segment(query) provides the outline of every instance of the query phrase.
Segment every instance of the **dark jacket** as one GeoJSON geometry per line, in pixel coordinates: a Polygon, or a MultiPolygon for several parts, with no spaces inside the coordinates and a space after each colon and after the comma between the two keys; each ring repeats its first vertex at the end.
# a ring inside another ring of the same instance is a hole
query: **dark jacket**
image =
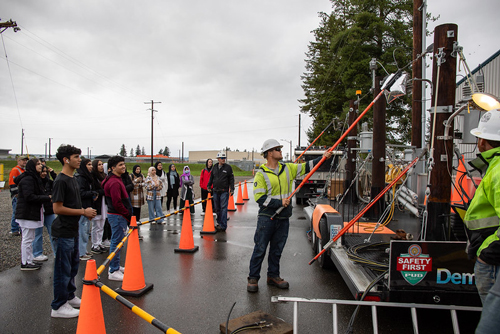
{"type": "MultiPolygon", "coordinates": [[[[44,188],[45,194],[46,195],[51,195],[54,181],[47,176],[44,178],[42,178],[42,184],[44,188]]],[[[44,213],[45,215],[54,214],[53,208],[52,201],[48,201],[50,202],[44,202],[43,207],[44,205],[44,213]]]]}
{"type": "Polygon", "coordinates": [[[98,197],[98,192],[93,190],[92,180],[88,178],[85,174],[81,173],[81,169],[78,169],[74,176],[75,176],[80,188],[80,195],[82,203],[82,207],[85,208],[92,207],[94,202],[94,197],[98,197]]]}
{"type": "Polygon", "coordinates": [[[171,164],[168,169],[168,173],[166,173],[167,177],[168,184],[167,197],[178,197],[179,195],[180,181],[179,174],[176,172],[174,176],[174,183],[172,184],[170,179],[171,173],[171,168],[172,164],[171,164]]]}
{"type": "Polygon", "coordinates": [[[108,208],[108,213],[113,214],[118,214],[130,221],[132,213],[132,209],[129,198],[128,194],[121,178],[112,173],[107,176],[107,177],[102,183],[105,193],[105,197],[108,208]]]}
{"type": "Polygon", "coordinates": [[[29,160],[26,166],[26,172],[15,178],[15,182],[17,185],[19,190],[15,215],[15,219],[22,219],[36,221],[41,221],[41,210],[43,203],[51,201],[50,197],[46,195],[42,184],[41,178],[36,170],[36,166],[33,160],[29,160]]]}
{"type": "Polygon", "coordinates": [[[234,177],[232,169],[230,165],[226,163],[219,168],[219,163],[213,165],[210,176],[210,178],[207,185],[207,189],[213,189],[213,191],[218,193],[232,191],[230,192],[234,193],[234,177]]]}
{"type": "Polygon", "coordinates": [[[127,171],[123,174],[122,175],[122,180],[124,184],[126,191],[129,195],[130,198],[130,194],[134,189],[134,185],[131,179],[130,175],[127,171]]]}

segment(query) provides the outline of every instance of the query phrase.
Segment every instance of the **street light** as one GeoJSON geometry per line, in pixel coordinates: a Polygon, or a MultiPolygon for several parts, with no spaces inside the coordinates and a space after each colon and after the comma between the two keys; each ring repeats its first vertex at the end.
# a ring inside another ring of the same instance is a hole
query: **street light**
{"type": "Polygon", "coordinates": [[[281,140],[281,141],[285,141],[285,142],[289,143],[290,147],[290,157],[289,155],[290,161],[293,161],[292,156],[292,140],[282,139],[281,140]]]}

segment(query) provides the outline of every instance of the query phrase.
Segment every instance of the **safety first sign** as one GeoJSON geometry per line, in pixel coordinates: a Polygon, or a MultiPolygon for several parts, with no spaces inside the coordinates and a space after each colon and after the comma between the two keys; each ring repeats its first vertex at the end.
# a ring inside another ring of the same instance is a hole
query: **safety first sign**
{"type": "Polygon", "coordinates": [[[408,253],[400,255],[397,259],[397,270],[401,273],[403,277],[409,284],[413,285],[417,284],[424,279],[427,273],[428,272],[432,271],[432,258],[427,254],[422,254],[422,250],[420,246],[416,244],[412,244],[408,249],[408,253]]]}

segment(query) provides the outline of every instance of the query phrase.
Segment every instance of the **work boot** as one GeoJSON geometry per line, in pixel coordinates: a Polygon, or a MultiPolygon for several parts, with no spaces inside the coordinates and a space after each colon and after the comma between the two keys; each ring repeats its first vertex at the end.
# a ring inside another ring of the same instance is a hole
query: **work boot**
{"type": "Polygon", "coordinates": [[[248,278],[247,291],[250,292],[258,292],[258,280],[253,278],[248,278]]]}
{"type": "Polygon", "coordinates": [[[268,277],[267,280],[267,284],[275,286],[281,289],[288,289],[289,287],[289,283],[281,278],[279,277],[268,277]]]}

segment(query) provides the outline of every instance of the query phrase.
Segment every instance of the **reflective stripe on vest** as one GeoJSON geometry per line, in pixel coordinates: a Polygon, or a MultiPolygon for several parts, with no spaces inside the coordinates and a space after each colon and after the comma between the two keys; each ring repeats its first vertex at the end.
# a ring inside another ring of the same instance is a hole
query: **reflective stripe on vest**
{"type": "Polygon", "coordinates": [[[493,227],[498,227],[499,223],[499,217],[497,216],[491,216],[493,217],[488,217],[474,220],[464,221],[464,222],[468,229],[472,230],[476,230],[481,229],[493,227]]]}

